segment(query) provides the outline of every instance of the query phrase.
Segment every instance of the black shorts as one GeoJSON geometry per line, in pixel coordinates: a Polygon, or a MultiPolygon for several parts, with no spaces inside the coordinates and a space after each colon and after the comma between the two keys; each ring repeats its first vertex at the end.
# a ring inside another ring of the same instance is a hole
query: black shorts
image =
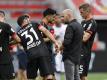
{"type": "Polygon", "coordinates": [[[53,66],[51,62],[51,58],[50,57],[42,56],[43,57],[39,57],[34,59],[30,61],[28,61],[27,70],[27,75],[28,79],[33,79],[37,77],[37,73],[38,69],[39,69],[41,77],[42,76],[43,77],[48,75],[51,74],[53,75],[54,74],[54,70],[53,66]]]}
{"type": "Polygon", "coordinates": [[[27,66],[27,56],[25,52],[23,51],[18,54],[19,65],[19,69],[24,70],[26,70],[27,66]]]}
{"type": "Polygon", "coordinates": [[[10,64],[0,64],[0,80],[7,80],[14,79],[15,78],[14,67],[13,69],[13,64],[12,63],[10,64]]]}
{"type": "Polygon", "coordinates": [[[79,70],[80,76],[80,77],[85,76],[89,75],[88,74],[89,66],[91,55],[86,55],[88,56],[81,55],[80,64],[79,70]]]}

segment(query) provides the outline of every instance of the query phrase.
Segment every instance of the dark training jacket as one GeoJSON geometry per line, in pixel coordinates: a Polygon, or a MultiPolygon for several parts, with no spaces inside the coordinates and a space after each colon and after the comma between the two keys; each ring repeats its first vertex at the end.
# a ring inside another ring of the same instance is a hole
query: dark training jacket
{"type": "Polygon", "coordinates": [[[74,64],[79,64],[81,51],[82,43],[83,33],[83,29],[81,25],[82,24],[79,24],[75,19],[71,21],[68,23],[68,25],[65,33],[64,40],[64,44],[63,42],[64,47],[63,54],[63,60],[67,59],[71,60],[74,64]]]}

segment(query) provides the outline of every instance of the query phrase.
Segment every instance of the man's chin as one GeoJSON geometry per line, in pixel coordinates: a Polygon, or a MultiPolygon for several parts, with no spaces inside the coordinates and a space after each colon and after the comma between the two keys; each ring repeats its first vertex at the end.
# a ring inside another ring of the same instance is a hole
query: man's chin
{"type": "Polygon", "coordinates": [[[68,23],[64,21],[60,22],[65,24],[68,23]]]}
{"type": "Polygon", "coordinates": [[[64,24],[68,24],[68,22],[64,22],[64,24]]]}

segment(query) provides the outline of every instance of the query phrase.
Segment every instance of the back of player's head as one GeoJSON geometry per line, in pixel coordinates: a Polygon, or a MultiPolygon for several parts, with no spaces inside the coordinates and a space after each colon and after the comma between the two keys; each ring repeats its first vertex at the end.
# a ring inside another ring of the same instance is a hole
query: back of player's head
{"type": "Polygon", "coordinates": [[[84,11],[91,12],[91,5],[87,3],[83,3],[83,4],[79,6],[79,9],[83,9],[84,11]]]}
{"type": "Polygon", "coordinates": [[[52,15],[57,14],[56,10],[49,8],[48,8],[43,12],[43,16],[46,17],[48,15],[52,15]]]}
{"type": "Polygon", "coordinates": [[[29,18],[29,15],[25,14],[20,16],[19,16],[17,20],[17,24],[20,26],[21,26],[24,20],[24,19],[29,18]]]}
{"type": "Polygon", "coordinates": [[[1,13],[4,17],[5,16],[5,12],[1,10],[0,11],[0,15],[1,13]]]}

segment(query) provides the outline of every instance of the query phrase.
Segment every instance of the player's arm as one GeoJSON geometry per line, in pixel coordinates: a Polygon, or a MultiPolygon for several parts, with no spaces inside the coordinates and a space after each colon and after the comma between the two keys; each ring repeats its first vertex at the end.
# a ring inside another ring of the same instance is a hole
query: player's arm
{"type": "Polygon", "coordinates": [[[83,42],[87,42],[90,38],[92,34],[92,31],[84,31],[83,40],[83,42]]]}
{"type": "Polygon", "coordinates": [[[91,22],[88,26],[87,30],[84,31],[83,40],[83,42],[87,42],[90,38],[92,35],[92,34],[96,32],[97,26],[95,21],[91,21],[91,22]]]}
{"type": "MultiPolygon", "coordinates": [[[[47,42],[52,41],[47,37],[45,38],[43,38],[45,42],[47,42]]],[[[55,34],[53,32],[55,31],[51,30],[50,32],[53,36],[55,34]]]]}
{"type": "Polygon", "coordinates": [[[12,42],[11,40],[10,44],[17,44],[21,42],[21,40],[17,34],[15,32],[12,36],[12,42]]]}
{"type": "Polygon", "coordinates": [[[57,46],[55,47],[59,49],[59,45],[55,38],[54,37],[44,26],[40,25],[39,28],[39,30],[45,34],[45,35],[57,46]]]}
{"type": "Polygon", "coordinates": [[[48,38],[43,38],[45,42],[47,42],[51,40],[48,38]]]}
{"type": "Polygon", "coordinates": [[[13,43],[14,44],[22,42],[21,41],[21,39],[19,37],[9,24],[7,24],[8,28],[7,26],[7,32],[11,37],[13,41],[12,40],[11,45],[13,43]]]}
{"type": "Polygon", "coordinates": [[[21,41],[21,40],[18,35],[15,35],[14,38],[14,40],[20,43],[21,41]]]}

